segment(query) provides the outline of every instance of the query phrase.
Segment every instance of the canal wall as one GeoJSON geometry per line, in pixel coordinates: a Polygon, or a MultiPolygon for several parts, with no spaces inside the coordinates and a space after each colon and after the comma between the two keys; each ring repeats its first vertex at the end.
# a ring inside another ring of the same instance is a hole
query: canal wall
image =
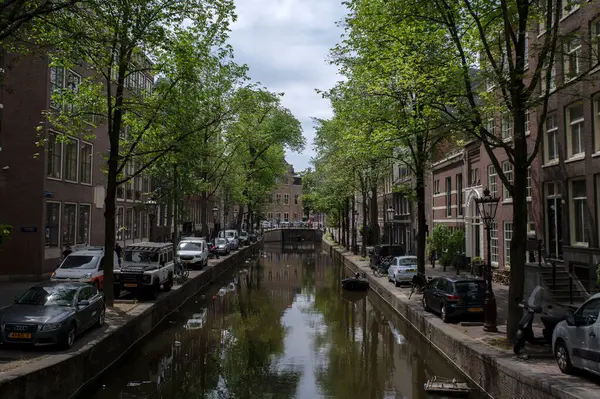
{"type": "Polygon", "coordinates": [[[339,261],[354,273],[368,271],[367,276],[371,289],[387,303],[418,333],[433,347],[467,376],[475,384],[492,397],[500,399],[547,399],[551,398],[570,399],[587,399],[598,398],[598,393],[592,393],[574,384],[559,383],[548,374],[532,371],[526,362],[517,361],[512,354],[500,351],[491,346],[476,340],[464,334],[458,329],[444,323],[436,316],[424,311],[420,301],[409,301],[407,297],[398,296],[392,285],[388,283],[386,278],[377,278],[373,276],[366,262],[362,262],[345,249],[323,239],[323,249],[329,252],[333,259],[339,261]]]}
{"type": "MultiPolygon", "coordinates": [[[[154,303],[141,303],[130,311],[123,311],[116,307],[107,312],[107,328],[103,328],[99,334],[79,347],[76,342],[75,350],[60,353],[47,348],[47,355],[34,359],[28,364],[21,364],[11,370],[0,372],[0,399],[51,399],[69,398],[73,394],[94,381],[96,377],[108,368],[170,315],[175,312],[192,297],[204,289],[235,265],[246,260],[261,243],[254,243],[225,258],[214,261],[200,273],[180,286],[166,293],[162,293],[154,303]]],[[[89,331],[79,338],[85,341],[87,335],[95,332],[89,331]]]]}

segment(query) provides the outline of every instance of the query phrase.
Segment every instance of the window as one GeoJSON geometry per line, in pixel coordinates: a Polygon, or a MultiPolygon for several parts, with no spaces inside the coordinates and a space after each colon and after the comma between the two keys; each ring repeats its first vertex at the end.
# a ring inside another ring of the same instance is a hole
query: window
{"type": "Polygon", "coordinates": [[[545,162],[548,163],[548,162],[558,160],[558,145],[557,141],[558,131],[557,116],[558,115],[554,114],[547,117],[544,125],[545,133],[545,149],[544,153],[545,157],[545,162]]]}
{"type": "Polygon", "coordinates": [[[512,138],[513,134],[513,127],[512,116],[507,112],[502,115],[501,123],[502,139],[505,140],[509,140],[512,138]]]}
{"type": "Polygon", "coordinates": [[[532,184],[531,167],[529,167],[527,172],[526,187],[526,196],[528,200],[531,200],[532,196],[532,184]]]}
{"type": "Polygon", "coordinates": [[[440,192],[440,187],[439,180],[435,180],[434,183],[434,194],[439,194],[440,192]]]}
{"type": "Polygon", "coordinates": [[[452,216],[452,202],[451,181],[451,177],[446,177],[445,181],[446,189],[446,216],[452,216]]]}
{"type": "Polygon", "coordinates": [[[289,221],[289,213],[285,212],[287,213],[284,213],[284,219],[285,221],[289,221]]]}
{"type": "Polygon", "coordinates": [[[513,234],[513,226],[512,222],[504,222],[504,227],[503,231],[504,237],[504,265],[505,267],[510,265],[510,246],[513,234]]]}
{"type": "Polygon", "coordinates": [[[281,202],[281,194],[276,194],[276,204],[280,204],[281,202]]]}
{"type": "MultiPolygon", "coordinates": [[[[66,89],[74,93],[75,94],[77,94],[81,81],[81,77],[77,74],[75,72],[68,70],[66,76],[66,89]]],[[[71,113],[75,112],[75,107],[72,105],[67,105],[67,111],[71,113]]]]}
{"type": "Polygon", "coordinates": [[[50,68],[50,107],[57,108],[58,104],[51,98],[56,94],[58,94],[60,90],[64,87],[64,81],[65,71],[63,67],[54,66],[50,68]]]}
{"type": "Polygon", "coordinates": [[[564,65],[565,81],[568,81],[576,77],[581,74],[582,70],[582,42],[580,38],[575,37],[568,39],[568,40],[564,47],[565,54],[563,58],[564,65]]]}
{"type": "Polygon", "coordinates": [[[126,221],[125,238],[127,239],[131,239],[132,237],[133,223],[133,208],[127,208],[126,213],[126,221]]]}
{"type": "Polygon", "coordinates": [[[529,65],[529,44],[528,35],[526,32],[525,36],[525,40],[524,57],[524,69],[527,69],[529,65]]]}
{"type": "Polygon", "coordinates": [[[118,240],[122,240],[123,238],[124,215],[124,210],[122,206],[117,208],[116,219],[116,231],[117,229],[116,235],[116,239],[118,240]]]}
{"type": "Polygon", "coordinates": [[[300,195],[296,194],[294,196],[294,204],[296,204],[296,206],[299,202],[299,196],[300,195]]]}
{"type": "Polygon", "coordinates": [[[546,239],[548,251],[550,258],[562,258],[563,239],[562,238],[562,221],[563,217],[562,212],[562,201],[560,188],[558,182],[549,182],[545,184],[545,211],[546,233],[546,239]]]}
{"type": "Polygon", "coordinates": [[[141,219],[142,227],[141,234],[142,238],[149,237],[148,224],[148,216],[146,211],[142,210],[141,215],[141,219]]]}
{"type": "Polygon", "coordinates": [[[273,194],[271,194],[273,193],[269,194],[268,199],[269,199],[269,203],[273,203],[273,194]]]}
{"type": "Polygon", "coordinates": [[[81,142],[80,161],[80,170],[79,174],[81,183],[88,184],[92,184],[92,158],[93,154],[92,145],[87,143],[81,142]]]}
{"type": "Polygon", "coordinates": [[[289,205],[289,194],[284,194],[284,205],[289,205]]]}
{"type": "Polygon", "coordinates": [[[547,91],[550,92],[554,91],[556,88],[556,76],[555,65],[554,63],[550,69],[546,64],[543,68],[542,73],[540,78],[541,96],[545,95],[547,91]],[[550,84],[549,89],[546,84],[548,76],[547,77],[548,71],[550,74],[550,84]]]}
{"type": "MultiPolygon", "coordinates": [[[[514,180],[513,173],[513,167],[512,163],[509,162],[511,161],[504,161],[502,164],[502,169],[505,176],[511,185],[512,184],[514,180]]],[[[510,188],[503,184],[503,198],[502,196],[503,201],[507,201],[512,199],[510,188]]]]}
{"type": "Polygon", "coordinates": [[[480,168],[471,168],[469,171],[469,182],[470,186],[476,186],[480,184],[479,169],[480,168]]]}
{"type": "Polygon", "coordinates": [[[78,168],[78,140],[73,138],[68,138],[65,142],[64,148],[65,156],[65,180],[73,182],[77,182],[78,168]]]}
{"type": "Polygon", "coordinates": [[[489,242],[491,253],[491,262],[497,264],[499,261],[498,256],[499,252],[498,245],[498,225],[497,223],[493,223],[490,230],[490,244],[489,242]]]}
{"type": "Polygon", "coordinates": [[[59,247],[60,215],[61,208],[61,204],[56,202],[46,202],[45,229],[45,244],[46,248],[55,248],[59,247]]]}
{"type": "Polygon", "coordinates": [[[294,220],[298,220],[298,213],[294,213],[294,220]]]}
{"type": "Polygon", "coordinates": [[[74,245],[76,237],[77,209],[77,204],[66,203],[64,204],[63,219],[62,227],[63,233],[63,245],[74,245]]]}
{"type": "Polygon", "coordinates": [[[541,34],[546,31],[547,26],[551,28],[553,24],[554,11],[554,2],[551,10],[546,10],[547,0],[538,0],[538,7],[544,11],[539,22],[539,33],[541,34]]]}
{"type": "Polygon", "coordinates": [[[592,22],[590,30],[591,38],[590,42],[591,44],[591,49],[592,65],[600,64],[600,19],[592,22]]]}
{"type": "Polygon", "coordinates": [[[489,134],[494,135],[496,134],[495,128],[496,128],[495,122],[495,118],[492,116],[491,116],[486,120],[486,124],[485,127],[489,134]]]}
{"type": "Polygon", "coordinates": [[[494,166],[489,164],[488,169],[488,187],[490,191],[490,195],[493,197],[497,197],[498,195],[497,180],[497,174],[494,166]]]}
{"type": "Polygon", "coordinates": [[[580,4],[581,0],[562,0],[561,18],[564,18],[572,13],[577,10],[580,6],[580,4]]]}
{"type": "Polygon", "coordinates": [[[91,205],[85,204],[80,204],[79,207],[78,221],[77,236],[77,244],[89,244],[90,240],[90,235],[89,237],[90,228],[91,205]]]}
{"type": "Polygon", "coordinates": [[[54,179],[61,179],[62,165],[62,142],[58,138],[58,134],[51,132],[48,133],[47,150],[47,176],[54,179]]]}
{"type": "Polygon", "coordinates": [[[594,96],[593,102],[594,134],[594,148],[595,152],[600,152],[600,94],[594,96]]]}
{"type": "Polygon", "coordinates": [[[571,183],[571,190],[570,194],[571,198],[571,243],[574,245],[587,245],[588,243],[586,222],[587,216],[587,203],[586,180],[573,180],[571,183]]]}
{"type": "Polygon", "coordinates": [[[584,135],[584,114],[582,103],[569,106],[566,110],[567,126],[567,146],[569,157],[572,157],[580,154],[584,154],[584,145],[583,141],[584,135]]]}
{"type": "Polygon", "coordinates": [[[525,113],[525,121],[524,132],[526,136],[530,135],[530,112],[528,109],[525,113]]]}
{"type": "Polygon", "coordinates": [[[140,238],[140,232],[139,228],[140,224],[140,210],[135,208],[134,212],[133,229],[133,238],[137,238],[136,239],[140,238]]]}
{"type": "Polygon", "coordinates": [[[462,174],[457,174],[456,179],[457,201],[457,209],[458,215],[463,215],[463,185],[462,174]]]}

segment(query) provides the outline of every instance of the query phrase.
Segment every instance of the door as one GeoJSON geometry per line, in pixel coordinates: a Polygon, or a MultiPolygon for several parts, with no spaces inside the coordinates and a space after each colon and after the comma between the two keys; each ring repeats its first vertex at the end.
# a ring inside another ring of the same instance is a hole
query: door
{"type": "Polygon", "coordinates": [[[436,282],[434,292],[434,304],[435,308],[433,309],[437,309],[441,311],[441,308],[443,304],[443,300],[445,296],[446,292],[447,285],[447,281],[445,278],[441,278],[436,282]]]}
{"type": "Polygon", "coordinates": [[[569,326],[569,341],[571,345],[571,355],[574,366],[586,368],[592,370],[598,370],[599,352],[600,346],[598,342],[600,338],[599,323],[598,317],[600,312],[600,299],[596,299],[587,302],[578,309],[574,316],[576,326],[569,326]]]}
{"type": "Polygon", "coordinates": [[[92,315],[94,307],[92,303],[93,291],[95,291],[94,287],[89,286],[81,288],[78,294],[77,312],[81,327],[80,332],[84,330],[89,327],[93,320],[92,315]],[[88,301],[88,305],[81,304],[82,301],[88,301]]]}

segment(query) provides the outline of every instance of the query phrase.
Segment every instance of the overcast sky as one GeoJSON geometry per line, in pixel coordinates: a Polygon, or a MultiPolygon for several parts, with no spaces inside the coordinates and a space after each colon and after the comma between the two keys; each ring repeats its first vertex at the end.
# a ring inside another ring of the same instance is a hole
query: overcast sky
{"type": "Polygon", "coordinates": [[[288,153],[287,160],[298,171],[305,169],[314,153],[312,149],[314,130],[311,117],[327,118],[332,114],[328,101],[322,99],[315,89],[330,89],[340,78],[336,74],[336,68],[326,62],[329,49],[338,43],[342,32],[335,23],[344,17],[346,11],[340,0],[236,0],[238,20],[233,26],[230,41],[233,46],[238,63],[248,63],[250,77],[255,81],[259,81],[271,91],[285,93],[283,103],[302,123],[307,144],[306,148],[302,154],[288,153]]]}

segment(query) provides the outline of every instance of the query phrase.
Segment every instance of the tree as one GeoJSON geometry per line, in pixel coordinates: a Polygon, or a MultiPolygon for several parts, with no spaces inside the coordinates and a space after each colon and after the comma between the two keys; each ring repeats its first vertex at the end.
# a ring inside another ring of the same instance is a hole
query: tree
{"type": "MultiPolygon", "coordinates": [[[[49,123],[66,134],[75,135],[81,133],[84,120],[92,115],[98,117],[109,138],[110,146],[107,162],[107,182],[105,204],[105,252],[113,253],[115,240],[115,203],[117,186],[140,174],[154,162],[174,149],[175,144],[185,139],[189,133],[166,131],[167,106],[179,93],[178,89],[192,82],[199,82],[204,63],[219,63],[232,56],[232,49],[225,44],[229,24],[233,17],[233,3],[229,1],[206,0],[202,1],[135,0],[125,2],[118,0],[97,0],[87,2],[72,15],[66,16],[50,30],[45,38],[56,44],[52,52],[53,65],[66,67],[78,63],[92,70],[94,75],[80,84],[53,96],[54,101],[62,100],[68,103],[61,111],[48,113],[49,123]],[[147,152],[137,153],[140,144],[150,136],[163,139],[164,146],[153,149],[148,161],[133,171],[131,165],[137,156],[148,156],[147,152]],[[140,86],[140,75],[147,78],[161,77],[155,87],[140,86]]],[[[108,256],[104,268],[104,283],[107,306],[113,306],[113,258],[108,256]]],[[[208,127],[220,120],[220,114],[212,114],[206,122],[208,127]]]]}

